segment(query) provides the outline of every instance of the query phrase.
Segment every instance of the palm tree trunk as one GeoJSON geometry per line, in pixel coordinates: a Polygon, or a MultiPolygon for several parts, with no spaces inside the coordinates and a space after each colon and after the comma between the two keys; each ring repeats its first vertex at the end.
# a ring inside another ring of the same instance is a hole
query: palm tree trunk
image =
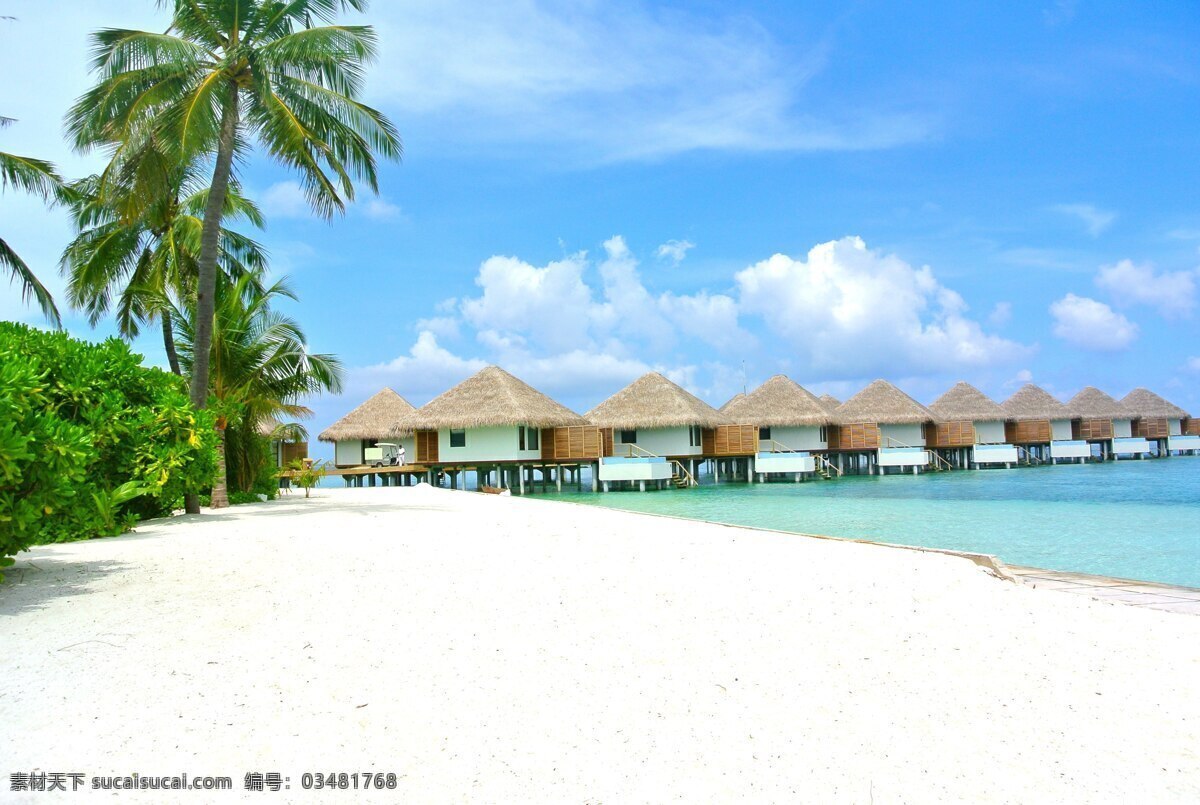
{"type": "MultiPolygon", "coordinates": [[[[198,410],[206,406],[209,388],[209,365],[214,314],[217,262],[223,210],[231,171],[239,113],[238,106],[238,87],[233,83],[223,112],[219,145],[202,227],[201,248],[197,269],[198,275],[196,319],[191,386],[191,401],[198,410]]],[[[188,513],[199,513],[199,501],[195,495],[184,497],[188,513]]],[[[222,454],[222,494],[224,493],[223,460],[222,454]]]]}
{"type": "Polygon", "coordinates": [[[217,462],[217,468],[211,492],[211,507],[215,509],[224,508],[229,506],[227,491],[226,444],[226,428],[218,423],[217,462]]]}
{"type": "Polygon", "coordinates": [[[173,330],[169,314],[165,310],[160,316],[162,324],[164,346],[171,371],[179,377],[183,375],[179,361],[173,335],[173,330]]]}

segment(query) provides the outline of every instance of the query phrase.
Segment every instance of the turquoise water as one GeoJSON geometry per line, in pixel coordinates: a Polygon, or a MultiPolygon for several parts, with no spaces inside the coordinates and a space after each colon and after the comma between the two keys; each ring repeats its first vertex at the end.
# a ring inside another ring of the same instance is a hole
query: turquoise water
{"type": "Polygon", "coordinates": [[[994,554],[1008,563],[1200,587],[1200,458],[1178,457],[1168,459],[883,477],[861,476],[826,482],[710,485],[686,490],[567,494],[548,497],[628,510],[766,528],[994,554]]]}

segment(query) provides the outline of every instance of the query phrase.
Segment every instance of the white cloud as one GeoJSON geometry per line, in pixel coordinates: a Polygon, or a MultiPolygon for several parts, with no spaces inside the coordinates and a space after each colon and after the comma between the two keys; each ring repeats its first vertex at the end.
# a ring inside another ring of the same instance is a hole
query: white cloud
{"type": "Polygon", "coordinates": [[[1103,233],[1118,218],[1115,212],[1101,209],[1091,204],[1081,203],[1073,204],[1059,204],[1052,207],[1054,211],[1077,219],[1083,223],[1089,235],[1096,237],[1103,233]]]}
{"type": "Polygon", "coordinates": [[[1002,301],[996,303],[988,317],[989,323],[997,327],[1001,327],[1008,323],[1011,319],[1012,313],[1012,305],[1008,302],[1002,301]]]}
{"type": "Polygon", "coordinates": [[[956,292],[938,283],[929,267],[915,268],[897,257],[869,250],[860,238],[850,237],[815,246],[803,260],[778,254],[736,274],[741,312],[760,315],[772,332],[783,338],[810,368],[830,378],[910,374],[1002,364],[1028,354],[1028,347],[984,332],[978,322],[966,317],[967,304],[956,292]]]}
{"type": "Polygon", "coordinates": [[[1200,373],[1200,356],[1194,356],[1188,358],[1185,365],[1189,371],[1200,373]]]}
{"type": "Polygon", "coordinates": [[[381,197],[371,197],[362,207],[363,213],[369,218],[373,220],[388,220],[402,217],[403,212],[400,206],[396,205],[381,197]]]}
{"type": "Polygon", "coordinates": [[[363,399],[383,386],[391,386],[415,404],[432,398],[487,365],[486,361],[473,358],[462,358],[440,346],[435,335],[429,331],[421,331],[408,354],[384,363],[352,370],[349,374],[346,396],[359,396],[363,399]]]}
{"type": "Polygon", "coordinates": [[[804,86],[827,66],[830,37],[819,31],[808,40],[783,41],[743,12],[713,20],[681,9],[660,9],[638,0],[625,3],[526,3],[482,5],[464,0],[418,0],[403,4],[377,4],[370,17],[380,30],[381,65],[373,74],[378,102],[401,119],[432,121],[444,139],[558,145],[592,161],[654,158],[699,149],[751,151],[883,148],[928,139],[934,126],[926,113],[905,109],[892,98],[857,103],[817,102],[804,97],[804,86]],[[475,121],[467,128],[457,123],[466,117],[475,121]]]}
{"type": "Polygon", "coordinates": [[[1127,348],[1138,336],[1138,327],[1124,316],[1112,310],[1108,305],[1096,300],[1069,293],[1049,307],[1055,322],[1053,329],[1055,335],[1077,346],[1094,351],[1115,351],[1127,348]]]}
{"type": "Polygon", "coordinates": [[[300,185],[294,181],[283,181],[272,185],[265,191],[261,193],[260,204],[267,218],[301,218],[313,216],[311,208],[300,185]]]}
{"type": "Polygon", "coordinates": [[[579,253],[539,268],[513,257],[492,256],[482,264],[475,283],[484,290],[482,296],[462,301],[461,310],[465,321],[478,330],[528,333],[547,348],[553,350],[569,350],[585,345],[588,338],[587,316],[592,303],[591,290],[583,281],[582,275],[587,262],[585,253],[579,253]]]}
{"type": "Polygon", "coordinates": [[[1020,370],[1011,378],[1005,381],[1002,385],[1005,388],[1014,388],[1022,386],[1033,381],[1033,375],[1032,371],[1026,368],[1020,370]]]}
{"type": "Polygon", "coordinates": [[[677,266],[682,262],[688,251],[694,248],[694,244],[687,240],[680,240],[672,239],[659,246],[656,251],[656,255],[659,259],[668,260],[677,266]]]}
{"type": "Polygon", "coordinates": [[[1156,307],[1162,315],[1169,317],[1183,316],[1191,313],[1195,306],[1197,271],[1156,272],[1151,264],[1136,264],[1127,259],[1112,265],[1101,268],[1095,280],[1099,287],[1109,292],[1116,304],[1138,303],[1156,307]]]}

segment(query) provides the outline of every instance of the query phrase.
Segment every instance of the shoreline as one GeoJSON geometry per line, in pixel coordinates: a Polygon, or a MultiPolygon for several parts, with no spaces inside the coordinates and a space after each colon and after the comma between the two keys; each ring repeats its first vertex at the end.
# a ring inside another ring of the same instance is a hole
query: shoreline
{"type": "Polygon", "coordinates": [[[12,770],[74,768],[98,775],[171,768],[235,777],[256,769],[291,775],[294,788],[280,801],[304,800],[294,783],[303,771],[365,768],[400,774],[399,790],[365,795],[367,801],[526,800],[628,801],[774,799],[964,801],[1105,800],[1127,795],[1178,803],[1200,798],[1200,758],[1189,748],[1200,742],[1200,620],[1005,582],[960,555],[840,539],[796,539],[794,534],[604,509],[554,506],[555,501],[416,488],[337,490],[150,523],[123,537],[39,547],[22,556],[0,592],[0,615],[16,650],[0,658],[0,717],[20,739],[7,754],[12,770]],[[65,716],[44,718],[47,700],[65,716]]]}

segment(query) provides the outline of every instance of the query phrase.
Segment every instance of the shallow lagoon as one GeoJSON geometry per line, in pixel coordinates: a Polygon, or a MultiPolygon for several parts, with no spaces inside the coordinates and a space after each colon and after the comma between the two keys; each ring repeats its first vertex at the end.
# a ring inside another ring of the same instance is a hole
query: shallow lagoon
{"type": "Polygon", "coordinates": [[[826,482],[704,485],[690,490],[565,494],[550,497],[621,509],[766,528],[994,554],[1009,563],[1200,587],[1200,458],[1176,457],[1168,459],[883,477],[857,476],[826,482]]]}

